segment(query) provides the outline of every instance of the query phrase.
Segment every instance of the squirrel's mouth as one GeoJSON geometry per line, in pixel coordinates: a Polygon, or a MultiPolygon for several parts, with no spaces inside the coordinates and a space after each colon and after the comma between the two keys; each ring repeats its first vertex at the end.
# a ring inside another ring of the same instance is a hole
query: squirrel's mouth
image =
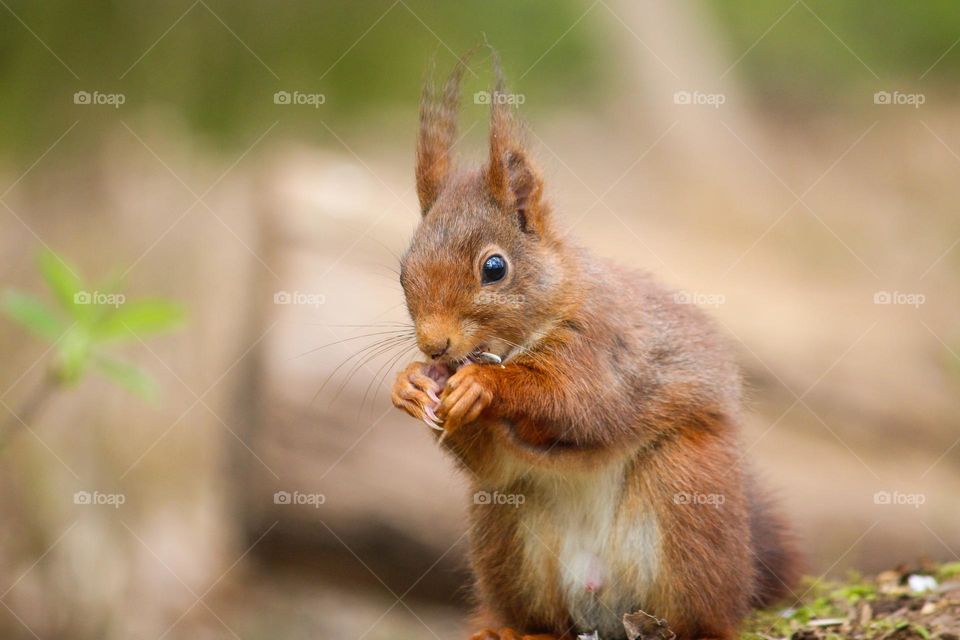
{"type": "Polygon", "coordinates": [[[503,358],[497,354],[489,351],[486,345],[481,344],[464,356],[457,358],[445,359],[434,363],[432,366],[441,368],[447,371],[447,377],[458,370],[462,366],[469,363],[480,364],[502,364],[503,358]]]}
{"type": "Polygon", "coordinates": [[[442,389],[455,370],[454,368],[442,362],[436,362],[429,365],[426,372],[428,376],[438,383],[438,384],[442,389]]]}

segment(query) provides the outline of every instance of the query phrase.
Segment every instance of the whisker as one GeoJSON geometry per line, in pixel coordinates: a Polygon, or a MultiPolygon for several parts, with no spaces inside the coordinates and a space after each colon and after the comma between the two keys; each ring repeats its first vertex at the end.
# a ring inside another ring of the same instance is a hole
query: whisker
{"type": "Polygon", "coordinates": [[[395,276],[398,279],[400,275],[400,270],[392,266],[378,263],[367,263],[360,266],[367,267],[377,269],[384,269],[395,276]]]}
{"type": "MultiPolygon", "coordinates": [[[[406,301],[402,301],[397,303],[375,316],[374,320],[378,320],[386,316],[391,312],[396,309],[406,306],[406,301]]],[[[399,324],[412,328],[414,325],[409,321],[404,321],[399,324]]],[[[384,322],[391,322],[388,320],[384,320],[384,322]]]]}
{"type": "Polygon", "coordinates": [[[389,356],[387,360],[374,374],[363,395],[358,414],[358,420],[361,415],[371,389],[375,384],[382,371],[384,376],[375,387],[373,394],[370,399],[372,409],[379,391],[380,387],[395,365],[402,357],[412,349],[416,347],[416,342],[408,346],[401,343],[401,350],[399,354],[389,356]]]}
{"type": "Polygon", "coordinates": [[[333,370],[314,395],[310,404],[312,405],[340,369],[353,359],[362,355],[372,349],[378,348],[387,342],[393,341],[399,339],[397,337],[383,339],[375,342],[362,348],[358,351],[345,359],[333,370]]]}
{"type": "Polygon", "coordinates": [[[390,247],[376,237],[370,236],[369,238],[380,245],[382,247],[387,250],[387,251],[396,261],[399,265],[400,260],[400,256],[390,247]]]}
{"type": "Polygon", "coordinates": [[[378,278],[382,278],[387,280],[393,285],[400,287],[399,283],[396,278],[386,274],[373,272],[375,273],[369,274],[378,278]]]}
{"type": "Polygon", "coordinates": [[[414,350],[418,347],[415,343],[403,350],[389,362],[378,384],[377,383],[371,398],[371,408],[382,385],[396,364],[405,357],[413,350],[414,350]]]}
{"type": "MultiPolygon", "coordinates": [[[[290,359],[294,359],[302,357],[331,346],[342,344],[351,341],[381,335],[393,335],[397,336],[401,335],[401,330],[395,330],[371,333],[347,338],[333,342],[311,349],[296,356],[290,359]]],[[[413,336],[412,332],[403,332],[404,338],[408,335],[413,336]]]]}
{"type": "Polygon", "coordinates": [[[490,337],[501,341],[517,349],[522,353],[527,355],[533,359],[539,361],[541,364],[553,366],[543,355],[534,352],[526,347],[508,340],[499,336],[493,335],[490,337]]]}
{"type": "Polygon", "coordinates": [[[388,339],[377,348],[367,353],[353,365],[331,400],[331,404],[338,398],[356,373],[369,362],[375,358],[385,353],[390,351],[395,347],[406,342],[411,337],[398,337],[388,339]]]}
{"type": "MultiPolygon", "coordinates": [[[[362,397],[360,408],[361,412],[358,415],[358,420],[360,415],[362,415],[362,410],[368,396],[371,387],[384,367],[388,366],[395,354],[390,353],[386,359],[386,361],[378,367],[377,371],[373,373],[362,397]]],[[[392,347],[391,352],[398,347],[405,350],[408,348],[407,343],[401,343],[392,347]]]]}
{"type": "Polygon", "coordinates": [[[319,326],[339,328],[384,328],[392,326],[414,329],[414,325],[410,322],[392,321],[386,321],[386,320],[380,323],[370,324],[339,324],[317,323],[307,323],[315,326],[319,326]]]}

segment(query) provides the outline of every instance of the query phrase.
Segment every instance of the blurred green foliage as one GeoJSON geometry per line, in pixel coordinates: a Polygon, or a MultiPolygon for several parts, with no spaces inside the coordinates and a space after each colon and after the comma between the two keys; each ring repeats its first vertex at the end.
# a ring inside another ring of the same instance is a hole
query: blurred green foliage
{"type": "MultiPolygon", "coordinates": [[[[499,49],[515,90],[536,93],[541,102],[581,103],[600,84],[598,54],[603,39],[589,19],[570,29],[587,8],[574,0],[534,1],[491,0],[458,2],[415,0],[229,2],[225,0],[154,2],[146,0],[71,2],[67,0],[9,0],[9,6],[37,36],[0,7],[0,140],[4,148],[34,156],[75,120],[118,119],[147,105],[165,109],[217,144],[247,145],[276,119],[295,129],[297,137],[330,136],[319,120],[377,117],[385,107],[400,105],[412,115],[429,60],[436,54],[438,70],[445,75],[458,56],[485,37],[499,49]],[[272,99],[276,91],[323,93],[327,100],[320,110],[304,105],[278,110],[272,99]],[[73,104],[74,91],[123,92],[127,101],[120,109],[73,104]]],[[[97,135],[96,127],[83,126],[75,134],[97,135]]]]}
{"type": "MultiPolygon", "coordinates": [[[[30,162],[77,119],[85,123],[70,135],[93,139],[104,133],[96,121],[115,122],[147,107],[166,113],[213,143],[244,148],[274,121],[281,120],[280,130],[301,139],[330,137],[323,124],[348,118],[352,126],[368,122],[368,130],[394,129],[383,121],[397,105],[406,113],[402,127],[414,128],[411,116],[428,62],[434,55],[444,74],[457,56],[485,37],[500,50],[513,89],[528,95],[524,110],[602,104],[618,77],[617,37],[626,37],[623,26],[604,6],[576,0],[464,0],[456,3],[421,0],[273,0],[268,2],[215,0],[92,0],[88,2],[9,0],[0,9],[0,149],[30,162]],[[306,105],[277,108],[272,98],[276,91],[323,93],[327,100],[319,110],[306,105]],[[78,91],[125,94],[122,107],[75,105],[72,96],[78,91]]],[[[960,47],[950,50],[960,35],[960,7],[955,0],[694,0],[718,28],[731,62],[749,49],[734,71],[754,85],[756,94],[775,102],[813,107],[836,104],[844,95],[862,97],[862,88],[906,88],[906,83],[947,85],[960,72],[960,47]]]]}
{"type": "Polygon", "coordinates": [[[703,0],[702,4],[721,26],[732,61],[749,50],[736,67],[736,73],[750,81],[766,98],[781,105],[792,103],[808,108],[821,104],[834,105],[846,96],[881,90],[937,87],[953,90],[960,72],[960,5],[954,0],[801,0],[745,0],[725,1],[703,0]]]}
{"type": "Polygon", "coordinates": [[[56,309],[51,308],[39,298],[30,294],[14,290],[5,291],[0,298],[0,311],[38,337],[50,343],[56,354],[52,373],[57,386],[70,386],[76,384],[88,370],[94,370],[131,392],[149,401],[155,401],[157,394],[153,379],[144,371],[109,354],[109,347],[118,343],[140,341],[147,337],[173,329],[181,323],[184,314],[178,304],[159,299],[127,301],[123,295],[115,292],[116,284],[107,284],[99,288],[85,286],[74,268],[53,252],[47,251],[39,256],[38,267],[56,303],[56,309]]]}

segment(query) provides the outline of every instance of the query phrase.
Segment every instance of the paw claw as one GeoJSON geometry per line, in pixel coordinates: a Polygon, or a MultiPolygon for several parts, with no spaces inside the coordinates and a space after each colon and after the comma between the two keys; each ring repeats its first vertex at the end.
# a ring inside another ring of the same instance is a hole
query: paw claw
{"type": "Polygon", "coordinates": [[[393,386],[392,397],[393,404],[415,418],[422,421],[432,429],[442,430],[442,422],[434,411],[434,407],[439,405],[440,400],[436,393],[439,389],[438,381],[426,375],[429,365],[419,362],[413,362],[398,374],[393,386]]]}
{"type": "Polygon", "coordinates": [[[444,431],[443,427],[438,424],[434,422],[428,417],[425,416],[422,420],[429,427],[434,430],[440,431],[444,431]]]}
{"type": "Polygon", "coordinates": [[[434,430],[443,431],[443,420],[439,418],[431,407],[425,406],[423,410],[425,414],[423,421],[434,430]]]}

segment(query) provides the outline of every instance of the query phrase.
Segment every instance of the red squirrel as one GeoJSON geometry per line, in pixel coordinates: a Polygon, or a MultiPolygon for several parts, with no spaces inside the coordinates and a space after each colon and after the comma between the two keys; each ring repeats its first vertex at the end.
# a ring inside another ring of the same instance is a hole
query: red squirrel
{"type": "Polygon", "coordinates": [[[664,621],[679,640],[706,638],[732,640],[750,607],[770,604],[788,594],[798,578],[799,558],[789,529],[745,471],[737,435],[742,413],[740,373],[722,338],[705,315],[645,274],[592,256],[562,235],[509,103],[494,54],[496,80],[491,107],[488,164],[477,170],[457,170],[451,157],[456,135],[460,85],[467,63],[462,58],[440,92],[428,81],[421,97],[415,183],[423,216],[401,261],[400,280],[424,362],[413,362],[398,374],[392,389],[393,404],[443,432],[439,440],[466,472],[476,493],[470,512],[471,561],[479,631],[470,640],[565,640],[596,632],[602,640],[625,638],[622,616],[641,610],[664,621]]]}

